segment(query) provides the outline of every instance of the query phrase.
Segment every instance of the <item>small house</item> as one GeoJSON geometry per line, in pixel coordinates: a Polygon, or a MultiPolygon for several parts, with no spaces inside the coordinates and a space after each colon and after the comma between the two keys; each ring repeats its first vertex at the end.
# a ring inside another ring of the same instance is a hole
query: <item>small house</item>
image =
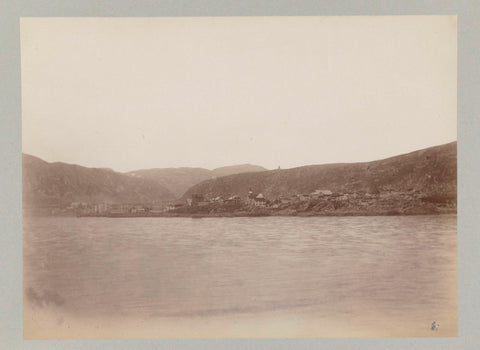
{"type": "Polygon", "coordinates": [[[112,214],[123,214],[128,213],[128,212],[130,209],[130,205],[122,204],[112,204],[109,212],[112,214]]]}
{"type": "Polygon", "coordinates": [[[174,203],[176,204],[171,203],[167,205],[166,208],[167,211],[175,210],[180,208],[184,206],[183,205],[179,203],[174,203]]]}
{"type": "Polygon", "coordinates": [[[254,205],[257,207],[265,207],[266,205],[266,200],[262,193],[261,193],[257,195],[254,200],[254,205]]]}
{"type": "Polygon", "coordinates": [[[225,205],[231,207],[237,207],[241,205],[241,198],[237,195],[235,195],[230,197],[226,200],[224,202],[225,205]]]}
{"type": "Polygon", "coordinates": [[[218,196],[214,198],[211,202],[219,204],[223,204],[224,201],[223,197],[219,196],[218,196]]]}
{"type": "Polygon", "coordinates": [[[137,205],[133,206],[130,210],[130,212],[136,214],[141,213],[145,213],[145,208],[143,206],[139,205],[137,205]]]}

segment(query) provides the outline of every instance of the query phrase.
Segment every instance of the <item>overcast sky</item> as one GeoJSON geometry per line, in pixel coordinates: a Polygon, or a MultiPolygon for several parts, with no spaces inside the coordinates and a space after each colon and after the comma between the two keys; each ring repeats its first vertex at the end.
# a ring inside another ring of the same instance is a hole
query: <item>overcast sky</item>
{"type": "Polygon", "coordinates": [[[21,23],[23,152],[37,156],[47,161],[59,161],[93,167],[108,167],[118,171],[183,166],[211,168],[248,162],[270,168],[287,168],[310,164],[370,161],[456,140],[457,23],[454,16],[397,17],[258,17],[170,18],[22,18],[21,23]]]}

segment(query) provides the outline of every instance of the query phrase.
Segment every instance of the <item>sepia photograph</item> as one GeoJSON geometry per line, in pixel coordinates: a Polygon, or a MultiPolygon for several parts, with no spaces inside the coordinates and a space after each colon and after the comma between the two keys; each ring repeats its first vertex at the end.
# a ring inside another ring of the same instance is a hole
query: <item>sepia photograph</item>
{"type": "Polygon", "coordinates": [[[22,119],[23,303],[23,339],[348,338],[371,337],[458,337],[457,244],[457,16],[448,15],[432,16],[135,17],[26,17],[20,18],[22,119]]]}

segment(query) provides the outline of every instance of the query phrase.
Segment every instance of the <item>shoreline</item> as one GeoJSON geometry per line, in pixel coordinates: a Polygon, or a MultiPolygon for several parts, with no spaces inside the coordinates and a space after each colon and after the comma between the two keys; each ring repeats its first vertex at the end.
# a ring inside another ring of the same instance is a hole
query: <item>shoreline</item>
{"type": "Polygon", "coordinates": [[[425,210],[405,213],[388,211],[384,212],[329,212],[321,213],[307,212],[285,213],[272,212],[268,213],[264,212],[243,212],[217,213],[173,213],[151,214],[147,213],[143,214],[133,214],[129,213],[121,214],[92,214],[70,215],[36,215],[36,216],[59,217],[79,217],[77,218],[88,217],[117,218],[150,218],[154,217],[167,218],[227,218],[250,217],[355,217],[362,216],[366,217],[373,216],[410,216],[433,215],[457,215],[457,210],[446,210],[433,212],[425,210]]]}

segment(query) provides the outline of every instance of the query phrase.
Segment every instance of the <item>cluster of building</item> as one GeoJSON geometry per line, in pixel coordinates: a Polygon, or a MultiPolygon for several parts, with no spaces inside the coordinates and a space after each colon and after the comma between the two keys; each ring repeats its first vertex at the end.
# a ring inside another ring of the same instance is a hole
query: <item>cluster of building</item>
{"type": "MultiPolygon", "coordinates": [[[[269,200],[261,193],[255,193],[250,189],[244,199],[238,195],[234,195],[227,198],[220,196],[209,198],[201,194],[194,194],[185,201],[165,204],[148,205],[136,204],[115,204],[105,203],[91,204],[74,202],[62,210],[72,211],[84,215],[102,216],[107,215],[161,215],[161,214],[182,209],[187,211],[191,208],[214,207],[220,207],[228,209],[234,209],[242,207],[269,208],[275,209],[283,206],[314,199],[333,197],[333,193],[329,190],[322,190],[318,189],[308,194],[298,194],[288,197],[281,197],[269,200]]],[[[339,199],[348,199],[348,195],[340,195],[339,199]]]]}
{"type": "Polygon", "coordinates": [[[187,199],[187,205],[190,206],[202,207],[214,205],[218,205],[229,208],[237,208],[242,206],[255,207],[261,208],[266,207],[274,209],[278,208],[282,205],[286,205],[296,203],[300,201],[306,201],[314,199],[318,199],[321,197],[327,198],[333,195],[332,191],[328,190],[322,190],[318,189],[311,193],[307,194],[297,194],[290,197],[282,197],[274,199],[268,199],[261,193],[255,193],[250,189],[244,201],[239,195],[234,195],[228,198],[224,198],[220,196],[209,199],[200,194],[196,194],[192,195],[192,198],[187,199]]]}
{"type": "Polygon", "coordinates": [[[208,198],[201,194],[193,194],[191,198],[187,199],[187,207],[192,207],[220,206],[230,208],[237,208],[241,206],[246,205],[258,207],[266,207],[267,201],[263,194],[261,193],[254,195],[252,191],[250,190],[245,201],[238,195],[234,195],[227,198],[223,198],[222,196],[212,197],[214,198],[208,198]]]}
{"type": "Polygon", "coordinates": [[[92,204],[81,202],[73,202],[65,207],[52,209],[51,214],[56,215],[65,215],[72,214],[92,216],[122,215],[131,214],[135,214],[139,215],[144,214],[160,214],[172,209],[171,207],[163,205],[154,205],[132,204],[122,204],[102,203],[92,204]]]}

